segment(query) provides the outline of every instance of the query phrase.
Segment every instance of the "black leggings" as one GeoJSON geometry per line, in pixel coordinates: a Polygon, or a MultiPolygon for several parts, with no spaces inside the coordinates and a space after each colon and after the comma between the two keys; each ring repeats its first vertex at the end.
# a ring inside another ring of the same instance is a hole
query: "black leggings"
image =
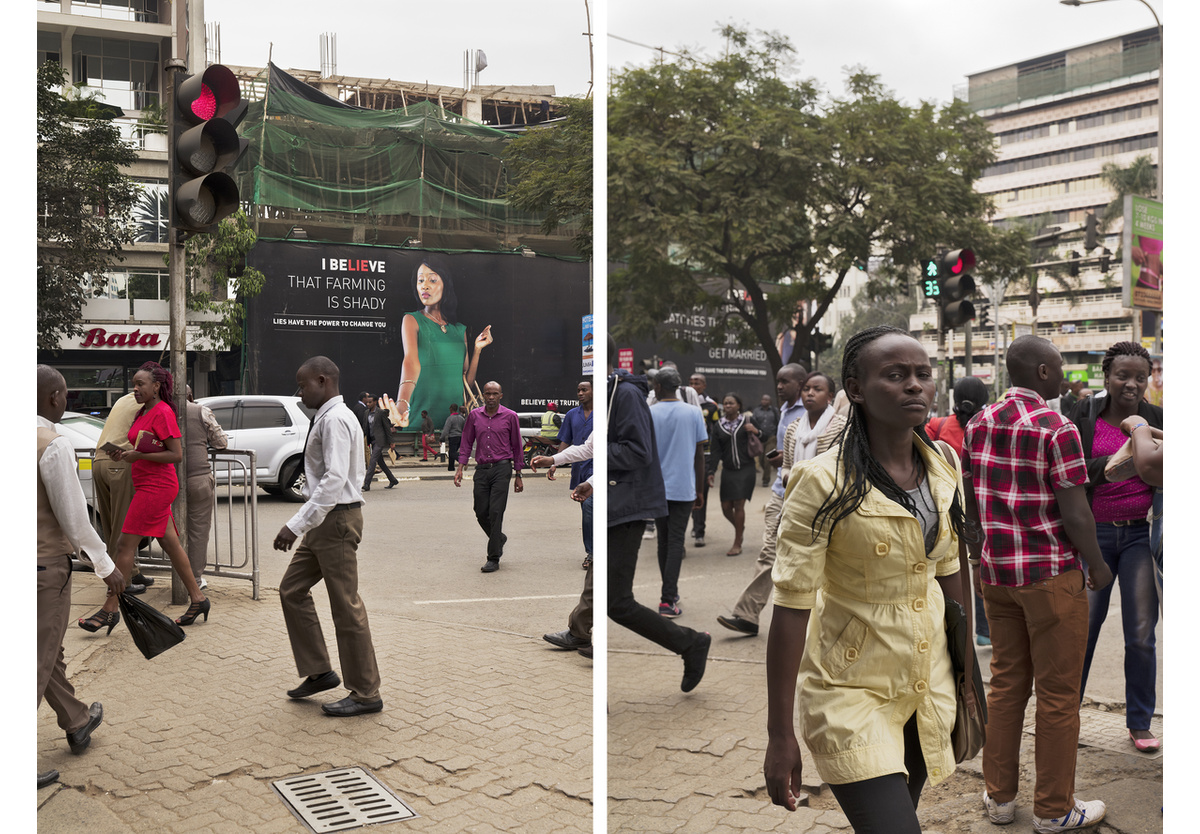
{"type": "Polygon", "coordinates": [[[903,773],[894,773],[861,781],[829,786],[853,828],[855,834],[922,834],[916,814],[916,810],[927,773],[919,741],[915,714],[906,724],[903,733],[905,749],[904,762],[910,774],[906,783],[903,773]]]}

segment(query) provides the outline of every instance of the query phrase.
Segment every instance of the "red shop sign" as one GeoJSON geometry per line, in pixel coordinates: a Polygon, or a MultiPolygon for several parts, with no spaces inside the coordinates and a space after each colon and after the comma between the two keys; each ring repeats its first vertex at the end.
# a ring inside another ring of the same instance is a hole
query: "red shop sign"
{"type": "Polygon", "coordinates": [[[86,331],[85,339],[80,342],[80,347],[153,347],[159,345],[161,335],[154,333],[141,334],[139,328],[130,333],[118,333],[108,334],[104,328],[97,327],[86,331]]]}

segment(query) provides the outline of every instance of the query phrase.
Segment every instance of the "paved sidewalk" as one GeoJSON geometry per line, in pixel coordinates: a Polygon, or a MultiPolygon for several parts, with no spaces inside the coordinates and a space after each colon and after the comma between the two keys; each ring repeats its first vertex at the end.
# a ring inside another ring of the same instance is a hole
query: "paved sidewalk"
{"type": "MultiPolygon", "coordinates": [[[[248,583],[217,579],[207,592],[214,602],[209,622],[188,627],[185,642],[151,661],[142,658],[123,623],[108,637],[88,634],[71,625],[64,642],[69,676],[82,700],[103,702],[106,716],[84,755],[72,756],[50,708],[43,703],[37,717],[37,769],[59,769],[61,783],[38,791],[38,831],[44,834],[95,832],[301,832],[306,830],[271,789],[271,781],[346,766],[362,766],[407,802],[421,818],[368,830],[460,832],[592,832],[591,661],[548,650],[541,636],[404,617],[371,608],[370,619],[383,680],[383,713],[344,719],[324,717],[318,704],[345,696],[344,688],[293,702],[284,693],[298,683],[275,588],[264,588],[260,602],[252,600],[248,583]]],[[[76,575],[71,621],[97,609],[104,587],[91,576],[76,575]]],[[[174,618],[185,607],[169,605],[169,581],[163,578],[142,597],[174,618]]],[[[334,633],[322,585],[313,591],[332,653],[334,633]]]]}

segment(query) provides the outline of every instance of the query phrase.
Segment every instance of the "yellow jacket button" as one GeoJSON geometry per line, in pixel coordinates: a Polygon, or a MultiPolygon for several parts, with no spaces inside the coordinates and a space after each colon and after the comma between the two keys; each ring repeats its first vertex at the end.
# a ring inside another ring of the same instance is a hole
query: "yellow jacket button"
{"type": "Polygon", "coordinates": [[[918,643],[918,651],[922,653],[928,652],[931,644],[927,641],[923,640],[918,643]]]}
{"type": "Polygon", "coordinates": [[[914,564],[914,570],[918,573],[924,573],[927,569],[927,565],[923,562],[914,564]]]}
{"type": "Polygon", "coordinates": [[[885,542],[881,542],[876,545],[875,551],[877,556],[884,556],[888,554],[890,550],[890,545],[885,542]]]}
{"type": "Polygon", "coordinates": [[[923,611],[925,607],[925,601],[922,599],[916,599],[913,603],[913,609],[916,611],[923,611]]]}
{"type": "Polygon", "coordinates": [[[939,776],[940,774],[940,769],[935,768],[931,771],[931,775],[935,777],[939,776]]]}
{"type": "Polygon", "coordinates": [[[927,682],[923,681],[917,681],[914,686],[915,691],[919,693],[924,693],[927,689],[927,682]]]}
{"type": "Polygon", "coordinates": [[[859,655],[858,649],[851,647],[847,649],[845,654],[847,659],[851,661],[856,660],[859,655]]]}

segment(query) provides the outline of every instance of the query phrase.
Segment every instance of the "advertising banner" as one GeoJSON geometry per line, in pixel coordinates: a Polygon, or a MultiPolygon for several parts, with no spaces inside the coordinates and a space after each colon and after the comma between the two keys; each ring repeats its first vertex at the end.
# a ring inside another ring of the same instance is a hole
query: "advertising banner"
{"type": "Polygon", "coordinates": [[[1127,307],[1162,311],[1163,240],[1162,228],[1163,222],[1162,202],[1126,195],[1124,205],[1123,257],[1123,304],[1127,307]]]}
{"type": "Polygon", "coordinates": [[[590,310],[587,264],[503,254],[446,254],[392,248],[291,241],[259,241],[247,261],[267,276],[262,293],[247,300],[247,393],[292,394],[299,365],[310,356],[325,355],[339,365],[341,394],[351,403],[361,390],[406,401],[410,407],[409,430],[418,430],[424,410],[440,430],[452,402],[464,403],[464,376],[474,390],[493,380],[503,387],[502,404],[515,411],[542,411],[548,400],[571,406],[579,377],[579,323],[590,310]]]}
{"type": "Polygon", "coordinates": [[[583,317],[582,324],[582,375],[587,376],[592,375],[594,363],[594,328],[593,315],[590,314],[583,317]]]}

